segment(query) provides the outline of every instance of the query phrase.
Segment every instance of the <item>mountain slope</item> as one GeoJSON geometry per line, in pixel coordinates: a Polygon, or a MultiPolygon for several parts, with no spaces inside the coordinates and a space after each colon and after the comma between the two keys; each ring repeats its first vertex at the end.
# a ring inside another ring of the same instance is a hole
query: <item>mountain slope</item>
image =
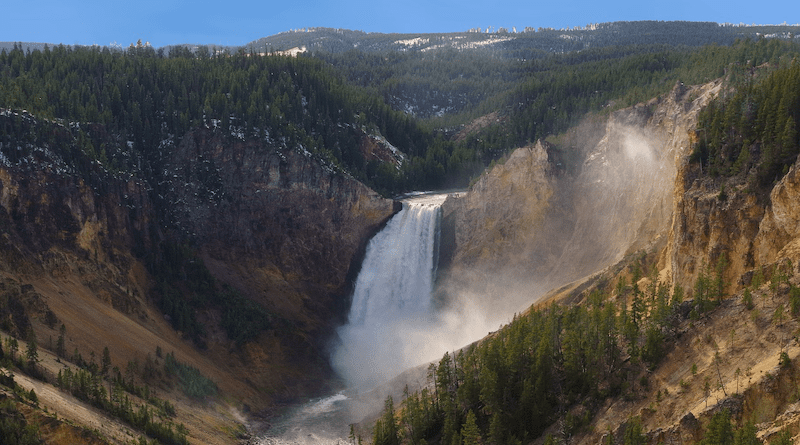
{"type": "MultiPolygon", "coordinates": [[[[505,164],[493,167],[466,195],[451,202],[449,219],[467,236],[455,237],[452,272],[439,283],[460,306],[481,305],[487,315],[515,300],[521,305],[550,287],[566,284],[488,337],[442,358],[430,368],[427,384],[405,398],[395,418],[386,410],[370,432],[376,443],[390,443],[393,437],[442,443],[465,439],[466,430],[490,443],[550,443],[554,441],[585,443],[632,443],[711,440],[719,422],[755,441],[796,437],[800,420],[795,407],[798,347],[795,335],[800,297],[796,221],[796,160],[767,196],[753,188],[757,170],[726,180],[721,193],[719,178],[703,173],[695,155],[698,114],[714,98],[727,92],[722,80],[698,87],[676,86],[670,96],[611,114],[600,135],[581,140],[578,129],[558,142],[589,141],[577,175],[554,174],[549,163],[520,162],[553,153],[542,145],[518,149],[505,164]],[[623,188],[612,187],[621,177],[627,179],[623,188]],[[498,196],[524,197],[503,202],[498,196]],[[562,253],[554,260],[542,252],[562,253]]],[[[767,150],[752,162],[765,162],[767,150]]]]}
{"type": "Polygon", "coordinates": [[[700,46],[709,44],[730,45],[737,39],[754,38],[765,35],[786,38],[792,33],[797,34],[800,27],[787,25],[737,26],[707,22],[663,21],[638,21],[589,24],[585,27],[577,27],[573,29],[533,28],[510,30],[503,28],[476,29],[459,33],[434,33],[400,34],[368,33],[355,30],[324,28],[312,28],[290,31],[259,39],[244,46],[257,51],[285,51],[294,48],[304,48],[308,51],[333,53],[350,51],[354,49],[368,53],[375,52],[430,52],[442,50],[473,51],[484,51],[501,57],[522,58],[535,58],[554,53],[562,53],[612,45],[657,44],[700,46]]]}
{"type": "MultiPolygon", "coordinates": [[[[108,172],[102,164],[88,162],[88,172],[77,174],[59,152],[75,140],[67,129],[58,124],[7,111],[0,116],[2,126],[54,134],[56,143],[34,147],[27,156],[11,160],[6,156],[0,169],[0,223],[3,228],[0,275],[11,283],[4,293],[4,302],[17,302],[20,294],[33,296],[23,301],[20,314],[4,304],[14,314],[2,328],[24,340],[32,327],[40,343],[53,351],[62,324],[66,333],[63,357],[75,363],[96,363],[106,347],[116,367],[137,385],[162,393],[178,405],[178,420],[190,427],[189,436],[204,443],[228,443],[232,438],[214,432],[217,422],[207,424],[194,418],[222,410],[221,421],[232,429],[242,419],[231,415],[224,406],[229,404],[236,410],[257,412],[303,395],[321,392],[333,383],[324,358],[324,340],[346,307],[347,280],[371,233],[395,211],[395,205],[354,180],[301,151],[272,149],[260,144],[231,143],[211,129],[196,129],[172,152],[176,157],[162,167],[174,170],[169,183],[157,185],[128,175],[108,172]],[[165,375],[165,359],[156,355],[162,351],[195,368],[216,383],[226,403],[199,404],[181,395],[175,378],[165,375]],[[212,162],[220,180],[212,189],[194,181],[214,179],[206,175],[194,176],[212,162]],[[161,198],[173,203],[167,213],[159,209],[161,198]],[[169,196],[155,197],[152,190],[173,190],[169,196]],[[175,299],[174,292],[185,292],[185,299],[175,299]]],[[[55,382],[58,367],[42,371],[49,382],[55,382]]]]}

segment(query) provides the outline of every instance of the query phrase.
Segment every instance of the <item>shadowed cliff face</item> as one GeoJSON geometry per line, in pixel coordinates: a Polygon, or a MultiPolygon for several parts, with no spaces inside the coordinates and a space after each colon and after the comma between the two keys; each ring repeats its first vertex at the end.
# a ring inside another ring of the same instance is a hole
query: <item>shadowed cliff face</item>
{"type": "MultiPolygon", "coordinates": [[[[86,319],[93,313],[72,312],[83,301],[115,309],[114,316],[134,320],[137,338],[146,338],[156,331],[164,342],[108,343],[114,360],[140,359],[154,352],[156,344],[172,349],[216,380],[224,392],[244,399],[255,408],[322,390],[329,375],[323,343],[347,312],[349,289],[369,237],[397,210],[392,200],[382,198],[361,183],[303,151],[243,141],[207,128],[194,129],[177,146],[166,149],[155,177],[133,177],[107,172],[102,165],[88,161],[82,170],[71,167],[64,150],[75,141],[65,127],[25,117],[32,128],[38,125],[52,126],[52,145],[38,148],[17,163],[0,157],[0,276],[32,284],[67,328],[82,353],[86,356],[100,338],[114,339],[97,330],[119,322],[86,319]],[[150,290],[153,283],[145,265],[163,240],[196,246],[211,274],[259,304],[292,330],[273,329],[241,348],[232,347],[219,325],[220,314],[210,309],[197,315],[206,324],[208,349],[202,353],[188,341],[181,341],[155,306],[150,290]]],[[[40,332],[40,338],[57,337],[58,332],[40,332]]]]}
{"type": "Polygon", "coordinates": [[[164,166],[169,190],[171,215],[176,225],[201,247],[209,268],[242,292],[290,317],[313,318],[313,325],[330,325],[346,311],[351,269],[359,266],[365,243],[396,210],[394,202],[383,198],[359,182],[306,153],[292,150],[277,150],[255,141],[247,142],[224,137],[208,129],[198,129],[188,134],[171,153],[164,166]]]}

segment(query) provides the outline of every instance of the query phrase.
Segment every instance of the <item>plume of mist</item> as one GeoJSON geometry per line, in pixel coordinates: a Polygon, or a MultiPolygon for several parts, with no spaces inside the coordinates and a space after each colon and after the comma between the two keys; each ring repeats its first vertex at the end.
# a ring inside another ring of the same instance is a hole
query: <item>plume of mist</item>
{"type": "MultiPolygon", "coordinates": [[[[514,234],[520,249],[500,258],[491,258],[487,263],[452,271],[452,276],[443,281],[440,293],[445,294],[448,308],[455,308],[452,316],[459,317],[458,307],[465,305],[480,313],[480,329],[465,332],[459,343],[463,346],[485,335],[487,329],[493,330],[533,304],[545,293],[592,274],[618,262],[627,253],[646,247],[655,234],[666,232],[670,221],[676,157],[664,135],[648,130],[642,121],[625,117],[613,119],[597,130],[588,126],[570,142],[581,152],[583,161],[575,174],[562,176],[554,186],[555,191],[550,201],[551,210],[540,224],[521,234],[514,234]]],[[[464,318],[463,323],[472,322],[464,318]]]]}
{"type": "Polygon", "coordinates": [[[649,225],[664,229],[669,222],[667,216],[671,208],[671,186],[675,175],[674,160],[663,150],[665,143],[662,138],[648,133],[640,126],[633,126],[613,121],[607,125],[604,138],[589,152],[571,195],[563,198],[571,201],[575,219],[574,228],[563,247],[560,261],[555,264],[550,277],[556,282],[576,279],[603,268],[619,260],[631,247],[640,243],[641,229],[649,225]]]}
{"type": "Polygon", "coordinates": [[[461,304],[438,311],[432,310],[428,313],[409,316],[388,317],[373,325],[347,325],[341,328],[339,334],[340,341],[335,345],[331,358],[332,365],[339,375],[344,378],[350,388],[359,391],[368,391],[376,385],[387,381],[409,368],[428,362],[438,360],[444,352],[454,350],[464,346],[465,339],[476,339],[487,334],[491,329],[496,329],[502,321],[488,317],[484,307],[475,304],[475,300],[463,300],[461,304]]]}
{"type": "MultiPolygon", "coordinates": [[[[599,270],[619,260],[627,252],[644,242],[647,234],[666,228],[671,207],[671,185],[675,175],[674,156],[666,150],[665,139],[644,130],[641,122],[622,122],[612,119],[599,134],[588,134],[577,142],[584,160],[577,174],[560,179],[552,199],[562,210],[546,216],[539,226],[529,228],[528,233],[516,234],[525,250],[468,270],[461,268],[442,280],[436,295],[445,295],[440,302],[431,302],[429,294],[403,304],[417,305],[420,311],[382,307],[383,316],[373,319],[373,324],[364,324],[353,320],[339,331],[339,342],[333,349],[331,364],[353,389],[365,391],[396,376],[405,369],[440,359],[445,352],[454,351],[487,335],[528,307],[547,291],[599,270]]],[[[376,297],[377,289],[368,298],[376,297]]]]}

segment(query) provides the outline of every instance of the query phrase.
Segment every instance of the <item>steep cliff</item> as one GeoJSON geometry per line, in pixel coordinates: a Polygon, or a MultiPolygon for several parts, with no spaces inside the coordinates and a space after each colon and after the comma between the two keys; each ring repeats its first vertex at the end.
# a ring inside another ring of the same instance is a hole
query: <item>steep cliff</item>
{"type": "Polygon", "coordinates": [[[551,143],[541,142],[514,151],[507,160],[488,171],[463,195],[449,200],[444,206],[446,229],[451,223],[455,234],[450,273],[442,284],[462,289],[480,287],[525,294],[519,299],[529,301],[547,290],[587,276],[619,261],[625,255],[666,241],[673,210],[673,186],[678,168],[691,147],[689,132],[697,118],[697,113],[719,89],[719,82],[699,87],[688,87],[678,84],[669,95],[610,114],[606,119],[596,116],[551,143]],[[575,159],[571,165],[559,165],[565,157],[575,159]]]}
{"type": "MultiPolygon", "coordinates": [[[[656,288],[652,278],[687,292],[667,331],[660,331],[668,340],[656,367],[643,368],[619,396],[602,397],[602,406],[590,407],[591,401],[568,409],[563,422],[551,426],[546,433],[574,443],[622,442],[633,421],[641,425],[649,443],[700,441],[712,416],[726,409],[736,427],[753,421],[758,438],[770,442],[782,431],[795,436],[800,422],[796,402],[797,360],[800,354],[795,334],[799,326],[796,317],[800,223],[796,204],[800,199],[797,161],[770,189],[759,188],[745,175],[725,179],[704,175],[700,164],[691,160],[699,111],[722,90],[721,80],[704,85],[692,87],[677,85],[669,95],[612,114],[602,122],[600,133],[581,138],[578,130],[556,139],[553,147],[543,143],[517,150],[507,161],[488,172],[465,194],[446,203],[447,222],[454,227],[451,270],[439,283],[456,298],[467,289],[475,291],[468,298],[486,300],[484,307],[499,310],[507,299],[534,300],[548,287],[570,283],[550,294],[574,303],[590,305],[590,290],[607,291],[612,307],[634,309],[623,284],[638,275],[637,288],[656,288]],[[689,313],[698,304],[697,283],[714,276],[719,270],[724,297],[703,315],[689,313]],[[578,147],[579,168],[556,169],[563,147],[578,147]],[[573,429],[564,425],[586,414],[587,425],[573,429]],[[503,196],[525,203],[504,203],[503,196]]],[[[625,364],[636,368],[633,358],[625,364]]]]}
{"type": "Polygon", "coordinates": [[[508,256],[523,251],[536,241],[536,234],[529,232],[529,228],[539,226],[543,223],[554,188],[552,177],[554,169],[549,162],[545,145],[540,141],[535,144],[517,149],[503,162],[483,174],[464,196],[449,199],[444,208],[444,218],[454,217],[456,249],[453,260],[456,265],[467,267],[479,264],[493,263],[503,256],[508,256]]]}
{"type": "MultiPolygon", "coordinates": [[[[77,150],[75,137],[69,128],[25,114],[5,112],[0,119],[16,119],[15,126],[27,132],[51,135],[48,140],[19,146],[4,146],[0,162],[0,277],[5,279],[3,295],[14,292],[13,302],[22,301],[28,317],[8,315],[3,329],[25,339],[30,324],[41,341],[58,338],[60,324],[66,325],[66,352],[97,357],[106,345],[116,366],[149,362],[156,350],[173,351],[178,359],[193,366],[212,379],[234,407],[258,410],[327,388],[333,379],[326,362],[325,340],[347,311],[349,287],[369,238],[397,210],[395,201],[382,198],[346,173],[303,150],[238,139],[213,128],[194,128],[175,146],[165,143],[163,161],[152,177],[142,172],[136,176],[112,171],[77,150]],[[153,267],[182,267],[171,263],[169,246],[186,246],[210,271],[222,296],[228,285],[267,312],[272,324],[253,340],[239,345],[227,337],[223,322],[228,301],[198,304],[194,314],[205,327],[202,344],[173,329],[173,324],[158,307],[153,267]]],[[[206,443],[227,441],[207,429],[221,428],[215,421],[207,425],[189,409],[178,419],[190,426],[190,435],[206,443]]],[[[220,416],[230,423],[241,421],[228,413],[220,416]]],[[[212,405],[194,408],[215,411],[212,405]]],[[[149,384],[163,385],[157,377],[149,384]]]]}
{"type": "Polygon", "coordinates": [[[668,264],[672,270],[674,280],[687,285],[694,282],[705,266],[715,266],[723,254],[728,265],[725,271],[726,292],[732,293],[749,284],[753,270],[789,259],[795,262],[798,257],[798,217],[796,204],[800,198],[797,180],[797,164],[767,193],[752,188],[746,178],[712,179],[700,176],[699,165],[686,163],[682,166],[675,190],[675,213],[670,234],[670,248],[667,252],[668,264]]]}
{"type": "Polygon", "coordinates": [[[351,272],[359,267],[366,241],[396,210],[394,202],[383,198],[339,169],[301,150],[274,149],[258,141],[234,140],[208,128],[200,128],[189,133],[170,153],[163,166],[172,221],[198,246],[212,271],[242,292],[272,308],[282,316],[307,321],[315,328],[334,325],[347,309],[347,294],[351,272]]]}

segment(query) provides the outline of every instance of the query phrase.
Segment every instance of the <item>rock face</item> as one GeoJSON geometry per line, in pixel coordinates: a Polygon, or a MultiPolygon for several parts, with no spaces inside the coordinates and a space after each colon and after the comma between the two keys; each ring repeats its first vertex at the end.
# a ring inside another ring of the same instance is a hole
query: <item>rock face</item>
{"type": "MultiPolygon", "coordinates": [[[[147,184],[134,178],[111,178],[98,168],[85,179],[71,170],[63,170],[64,160],[46,148],[33,153],[28,159],[15,165],[0,165],[0,225],[3,229],[0,241],[0,273],[25,279],[45,275],[57,278],[76,278],[96,290],[97,296],[126,314],[143,315],[148,284],[141,274],[143,268],[132,252],[139,246],[150,243],[157,235],[154,223],[154,211],[147,184]]],[[[62,129],[55,127],[53,132],[66,139],[71,136],[62,129]]]]}
{"type": "MultiPolygon", "coordinates": [[[[223,390],[243,398],[254,408],[321,389],[326,375],[325,339],[347,313],[349,289],[369,238],[397,211],[398,202],[383,198],[353,178],[304,151],[272,146],[262,141],[244,141],[208,128],[198,128],[185,135],[178,145],[166,147],[157,172],[151,177],[134,177],[110,172],[94,161],[66,159],[75,139],[66,127],[25,116],[27,127],[45,126],[52,135],[50,145],[33,147],[18,159],[0,158],[0,278],[12,278],[20,283],[32,283],[75,339],[68,349],[96,347],[92,338],[104,338],[102,322],[88,319],[99,311],[126,319],[134,320],[133,335],[142,338],[158,333],[152,342],[109,344],[112,356],[140,360],[153,353],[158,340],[206,373],[217,377],[223,390]],[[208,350],[199,352],[189,341],[181,341],[155,307],[149,294],[152,282],[146,268],[146,258],[164,240],[194,245],[214,278],[233,287],[292,328],[272,331],[240,349],[231,346],[219,327],[219,314],[210,311],[197,316],[208,325],[208,350]],[[86,303],[94,309],[72,312],[86,303]]],[[[39,337],[58,336],[58,332],[45,332],[39,337]]]]}
{"type": "Polygon", "coordinates": [[[516,150],[507,160],[483,175],[467,193],[446,203],[444,208],[445,222],[453,224],[455,233],[449,281],[469,281],[473,285],[495,280],[500,288],[525,293],[529,299],[546,290],[589,275],[617,262],[626,255],[667,240],[674,209],[674,186],[678,168],[691,146],[690,134],[700,109],[718,91],[719,83],[699,87],[689,88],[678,84],[668,96],[613,113],[606,119],[587,123],[563,137],[558,143],[562,150],[567,146],[583,160],[574,168],[565,170],[554,167],[559,149],[542,142],[516,150]]]}
{"type": "Polygon", "coordinates": [[[705,178],[700,179],[699,166],[685,163],[676,182],[676,204],[667,255],[674,281],[690,288],[705,265],[714,268],[723,253],[728,264],[725,274],[726,292],[731,293],[750,283],[751,271],[762,266],[768,266],[789,259],[796,263],[800,255],[800,213],[796,204],[800,199],[800,180],[798,176],[798,164],[793,165],[787,174],[773,187],[768,196],[763,192],[756,192],[740,179],[734,178],[723,181],[705,178]]]}
{"type": "Polygon", "coordinates": [[[756,250],[754,256],[760,264],[765,264],[774,259],[780,260],[786,258],[795,259],[800,257],[800,208],[797,204],[800,200],[800,164],[795,163],[786,174],[773,189],[770,195],[770,204],[766,210],[764,218],[759,226],[759,233],[755,240],[756,250]]]}
{"type": "Polygon", "coordinates": [[[554,188],[552,177],[553,171],[544,145],[540,141],[535,144],[515,150],[505,162],[484,173],[463,197],[448,200],[443,207],[443,219],[453,218],[456,249],[453,260],[458,265],[472,266],[482,263],[492,263],[503,256],[522,251],[537,238],[528,228],[540,226],[544,220],[554,188]]]}
{"type": "Polygon", "coordinates": [[[558,145],[576,148],[582,160],[578,169],[564,171],[554,167],[556,149],[542,142],[518,149],[505,161],[484,174],[465,194],[444,203],[444,239],[453,232],[444,260],[450,267],[441,284],[459,289],[485,289],[488,294],[522,292],[529,297],[596,272],[641,249],[660,252],[659,268],[662,279],[691,290],[703,267],[714,267],[724,252],[728,265],[724,275],[728,294],[748,284],[754,268],[771,265],[789,258],[796,265],[800,257],[800,164],[795,164],[771,191],[756,193],[740,179],[717,180],[705,178],[697,164],[689,163],[698,112],[721,90],[721,81],[694,87],[677,85],[669,95],[611,114],[606,120],[565,135],[558,145]]]}
{"type": "Polygon", "coordinates": [[[359,182],[305,152],[273,149],[257,141],[232,140],[202,127],[186,135],[165,163],[170,190],[172,218],[203,251],[209,267],[244,293],[279,310],[282,315],[308,316],[305,304],[312,306],[319,323],[329,323],[323,318],[339,316],[347,305],[346,296],[352,271],[358,268],[366,241],[396,210],[394,201],[383,198],[359,182]],[[299,299],[286,305],[286,298],[299,299]]]}

